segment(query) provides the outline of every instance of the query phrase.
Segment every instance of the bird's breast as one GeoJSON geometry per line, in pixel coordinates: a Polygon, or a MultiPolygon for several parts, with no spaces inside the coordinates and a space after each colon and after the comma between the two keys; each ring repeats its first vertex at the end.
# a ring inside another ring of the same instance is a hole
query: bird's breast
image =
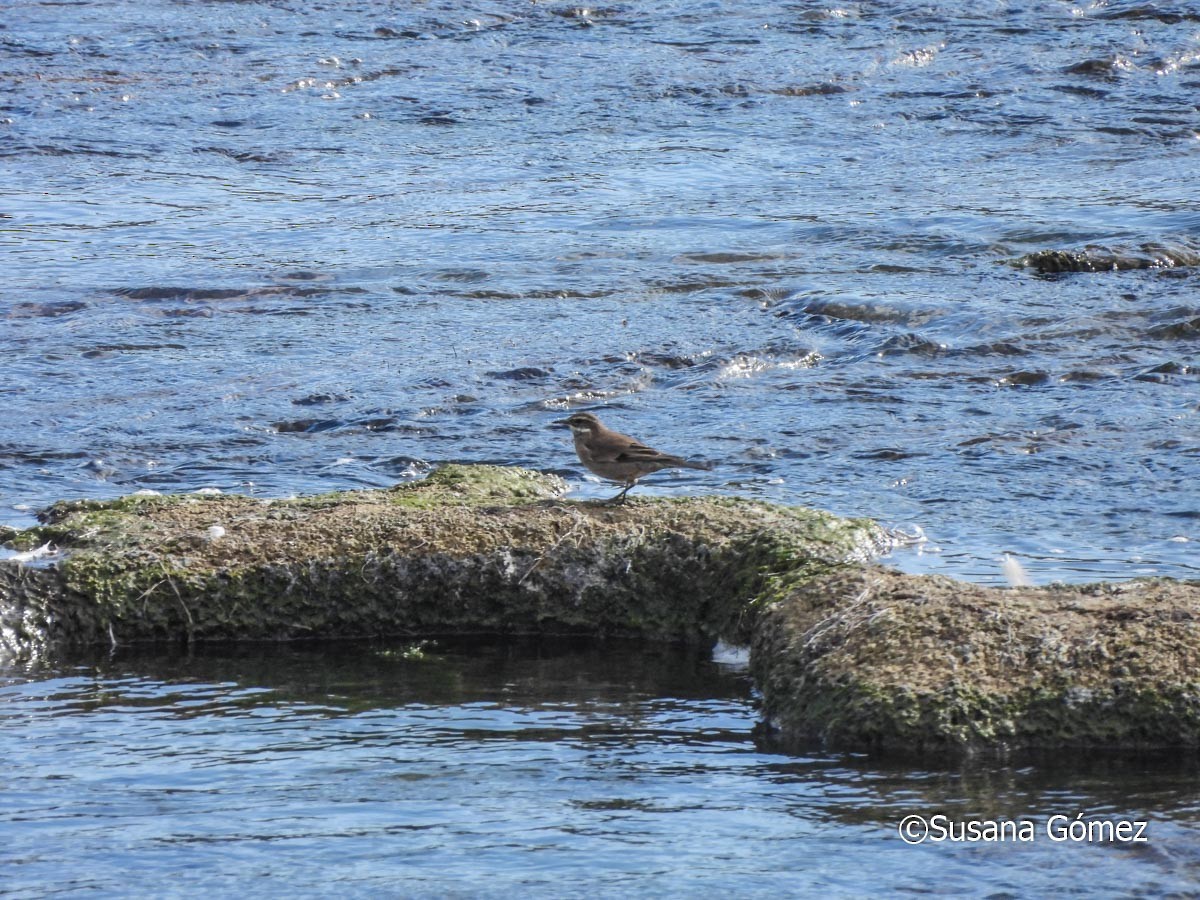
{"type": "Polygon", "coordinates": [[[574,444],[577,454],[582,462],[589,465],[593,460],[593,456],[587,445],[587,438],[583,435],[576,434],[574,437],[574,444]]]}

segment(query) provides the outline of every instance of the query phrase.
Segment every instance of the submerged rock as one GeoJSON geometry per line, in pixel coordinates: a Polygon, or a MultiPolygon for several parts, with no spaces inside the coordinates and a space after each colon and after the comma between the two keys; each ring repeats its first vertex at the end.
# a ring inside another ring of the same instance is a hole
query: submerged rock
{"type": "Polygon", "coordinates": [[[1015,260],[1017,266],[1035,269],[1039,274],[1114,271],[1155,268],[1187,267],[1200,265],[1200,249],[1181,245],[1146,244],[1136,249],[1111,248],[1091,246],[1078,250],[1043,250],[1028,254],[1015,260]]]}

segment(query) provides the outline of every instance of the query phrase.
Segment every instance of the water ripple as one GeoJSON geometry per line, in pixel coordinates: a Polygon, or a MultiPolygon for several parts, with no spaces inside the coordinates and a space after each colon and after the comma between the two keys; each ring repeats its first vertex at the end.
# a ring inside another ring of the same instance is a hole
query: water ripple
{"type": "MultiPolygon", "coordinates": [[[[603,406],[616,427],[723,463],[711,475],[658,475],[646,489],[731,491],[921,525],[943,552],[895,558],[901,565],[997,582],[999,554],[1019,544],[1040,563],[1035,580],[1193,575],[1195,451],[1196,213],[1180,188],[1194,182],[1196,18],[1184,8],[1125,5],[1050,8],[903,2],[828,8],[674,2],[650,11],[621,4],[346,5],[334,22],[322,10],[226,2],[216,18],[158,0],[121,12],[87,0],[64,19],[53,6],[19,0],[8,7],[0,54],[0,174],[7,187],[0,249],[11,261],[0,296],[3,415],[0,520],[22,522],[31,508],[65,496],[214,487],[272,495],[386,484],[446,460],[494,460],[579,474],[565,436],[545,426],[566,406],[603,406]],[[1070,443],[994,437],[1032,434],[1056,412],[1078,423],[1070,443]]],[[[580,480],[582,495],[607,489],[580,480]]]]}

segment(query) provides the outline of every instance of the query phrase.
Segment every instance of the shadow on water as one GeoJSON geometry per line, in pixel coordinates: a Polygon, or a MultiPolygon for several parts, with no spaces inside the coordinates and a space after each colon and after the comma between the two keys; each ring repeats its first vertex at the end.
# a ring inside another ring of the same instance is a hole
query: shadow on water
{"type": "MultiPolygon", "coordinates": [[[[627,640],[537,636],[500,638],[448,636],[400,641],[322,641],[286,643],[207,643],[190,648],[128,647],[80,660],[80,667],[62,673],[73,685],[81,673],[110,688],[93,702],[98,706],[129,701],[122,691],[123,685],[176,685],[188,692],[194,687],[225,688],[233,692],[254,691],[239,699],[239,706],[298,704],[326,709],[329,715],[348,715],[406,705],[449,706],[471,704],[504,704],[516,707],[535,707],[574,703],[620,703],[652,698],[749,700],[749,676],[716,663],[701,650],[665,644],[627,640]]],[[[220,715],[220,706],[206,711],[220,715]]]]}
{"type": "Polygon", "coordinates": [[[445,709],[479,708],[561,712],[564,722],[580,712],[603,710],[610,718],[606,731],[639,731],[641,740],[655,738],[638,716],[648,703],[675,706],[679,714],[659,736],[687,734],[689,706],[696,710],[694,737],[712,733],[702,711],[718,704],[730,713],[720,737],[755,752],[765,771],[788,781],[818,769],[868,777],[886,804],[915,796],[936,805],[972,804],[983,812],[1002,796],[1014,795],[991,811],[1005,816],[1041,790],[1076,791],[1113,804],[1138,781],[1196,784],[1195,797],[1200,801],[1200,754],[1184,751],[1107,752],[1102,749],[1027,752],[1002,758],[829,752],[817,742],[782,743],[763,733],[758,719],[756,691],[744,661],[716,662],[709,652],[695,648],[633,639],[556,636],[443,636],[400,641],[211,642],[191,647],[138,646],[80,656],[67,668],[0,669],[0,691],[20,686],[21,699],[37,696],[56,716],[109,711],[133,715],[140,712],[181,717],[241,718],[258,710],[290,710],[300,717],[335,719],[408,708],[445,709]]]}

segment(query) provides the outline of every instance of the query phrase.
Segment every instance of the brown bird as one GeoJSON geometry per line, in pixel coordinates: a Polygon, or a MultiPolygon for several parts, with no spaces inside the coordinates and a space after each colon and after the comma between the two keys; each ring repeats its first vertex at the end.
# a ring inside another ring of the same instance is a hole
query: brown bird
{"type": "Polygon", "coordinates": [[[575,448],[581,462],[591,471],[604,479],[624,484],[622,491],[607,502],[623,501],[627,493],[642,477],[665,468],[678,467],[706,470],[712,469],[712,464],[695,462],[653,449],[626,435],[609,429],[593,413],[578,412],[554,423],[569,425],[573,434],[575,448]]]}

